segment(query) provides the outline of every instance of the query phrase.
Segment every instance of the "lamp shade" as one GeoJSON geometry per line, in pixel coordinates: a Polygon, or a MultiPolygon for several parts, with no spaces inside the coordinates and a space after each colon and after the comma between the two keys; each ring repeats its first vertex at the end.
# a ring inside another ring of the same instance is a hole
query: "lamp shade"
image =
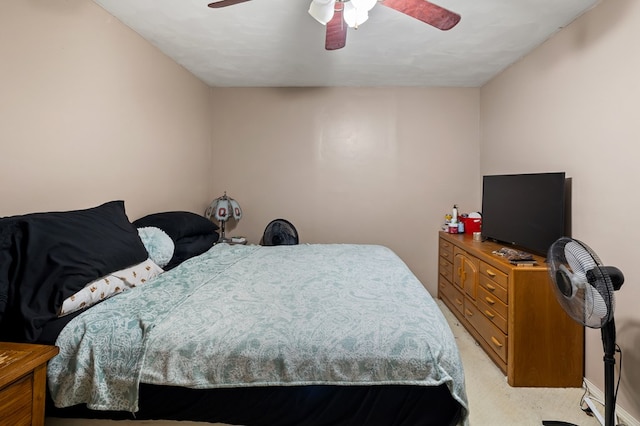
{"type": "Polygon", "coordinates": [[[224,222],[232,217],[238,222],[242,217],[242,210],[237,201],[227,195],[225,191],[223,196],[214,199],[205,211],[205,217],[209,219],[213,218],[220,222],[224,222]]]}

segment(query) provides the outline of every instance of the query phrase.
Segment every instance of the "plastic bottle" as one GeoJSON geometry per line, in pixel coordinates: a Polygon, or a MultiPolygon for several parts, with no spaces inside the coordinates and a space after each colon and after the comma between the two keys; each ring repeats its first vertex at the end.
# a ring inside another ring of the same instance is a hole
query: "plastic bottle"
{"type": "Polygon", "coordinates": [[[452,211],[452,217],[451,221],[452,223],[456,223],[458,220],[458,210],[457,205],[454,204],[452,211]]]}

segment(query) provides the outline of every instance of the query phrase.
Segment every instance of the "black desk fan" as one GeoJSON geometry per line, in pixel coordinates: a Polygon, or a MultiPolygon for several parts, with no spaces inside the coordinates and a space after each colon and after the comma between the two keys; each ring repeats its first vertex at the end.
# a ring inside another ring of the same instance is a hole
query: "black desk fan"
{"type": "MultiPolygon", "coordinates": [[[[605,382],[605,414],[604,421],[589,399],[585,398],[587,405],[603,426],[615,426],[616,422],[615,417],[616,393],[614,389],[616,338],[614,315],[615,301],[613,292],[619,290],[624,281],[623,274],[617,267],[603,266],[597,255],[585,244],[578,240],[562,237],[553,243],[548,251],[549,273],[557,300],[571,318],[584,326],[601,329],[604,352],[605,382]]],[[[571,425],[571,423],[550,420],[543,421],[543,425],[554,426],[571,425]]]]}
{"type": "Polygon", "coordinates": [[[284,219],[275,219],[268,224],[264,231],[261,243],[264,246],[291,245],[297,245],[299,242],[299,238],[298,233],[294,225],[290,222],[284,219]]]}

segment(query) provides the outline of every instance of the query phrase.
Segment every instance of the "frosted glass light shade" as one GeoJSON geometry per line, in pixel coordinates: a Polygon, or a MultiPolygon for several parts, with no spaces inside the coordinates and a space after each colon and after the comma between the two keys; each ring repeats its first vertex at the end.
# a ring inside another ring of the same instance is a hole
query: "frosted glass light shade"
{"type": "Polygon", "coordinates": [[[312,0],[308,11],[311,16],[319,22],[325,26],[332,18],[334,14],[335,8],[335,4],[336,0],[312,0]]]}
{"type": "Polygon", "coordinates": [[[231,205],[232,214],[235,220],[238,221],[242,218],[242,211],[239,205],[235,199],[229,198],[229,201],[231,205]]]}
{"type": "Polygon", "coordinates": [[[216,202],[213,213],[214,218],[219,221],[227,221],[230,216],[231,211],[230,210],[230,204],[228,199],[224,199],[220,198],[216,202]]]}
{"type": "Polygon", "coordinates": [[[350,3],[352,3],[355,8],[358,9],[362,9],[368,11],[372,9],[376,4],[378,0],[351,0],[350,3]]]}
{"type": "Polygon", "coordinates": [[[353,4],[353,0],[344,4],[343,17],[348,26],[352,28],[357,27],[368,20],[368,10],[363,8],[356,8],[353,4]]]}

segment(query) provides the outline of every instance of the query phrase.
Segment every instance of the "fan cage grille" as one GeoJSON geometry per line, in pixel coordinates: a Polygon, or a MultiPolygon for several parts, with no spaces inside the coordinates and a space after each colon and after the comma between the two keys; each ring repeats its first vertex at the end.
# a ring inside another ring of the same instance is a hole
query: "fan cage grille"
{"type": "Polygon", "coordinates": [[[568,314],[576,321],[590,328],[601,328],[612,319],[615,306],[613,285],[610,277],[597,255],[585,243],[567,237],[563,237],[555,242],[549,249],[548,257],[550,262],[549,272],[555,294],[558,301],[568,314]]]}

